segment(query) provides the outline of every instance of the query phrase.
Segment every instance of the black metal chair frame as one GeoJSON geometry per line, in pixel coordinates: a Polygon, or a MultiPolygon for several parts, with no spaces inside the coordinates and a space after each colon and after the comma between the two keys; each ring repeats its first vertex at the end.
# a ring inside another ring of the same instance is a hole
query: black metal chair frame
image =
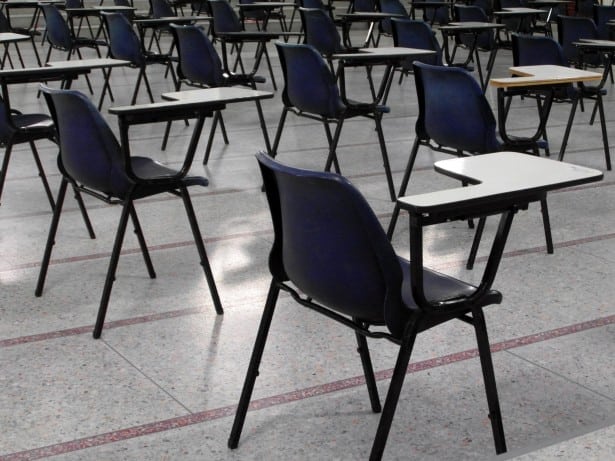
{"type": "MultiPolygon", "coordinates": [[[[272,209],[276,237],[270,261],[273,278],[270,286],[240,399],[228,442],[230,448],[237,448],[257,376],[269,330],[280,291],[289,293],[296,302],[354,330],[361,360],[372,411],[381,414],[380,420],[370,455],[370,461],[380,460],[383,454],[407,370],[415,340],[418,334],[447,320],[455,318],[473,325],[476,335],[496,452],[500,454],[507,451],[492,360],[483,310],[484,306],[501,302],[501,294],[489,290],[493,283],[517,206],[510,206],[506,209],[458,210],[456,216],[434,216],[424,217],[412,215],[410,222],[410,275],[412,294],[421,312],[418,317],[401,326],[402,333],[398,336],[382,330],[373,331],[369,322],[345,316],[299,293],[290,281],[283,279],[284,267],[278,267],[280,256],[274,257],[275,253],[280,251],[277,232],[281,232],[279,218],[274,216],[280,213],[276,200],[269,197],[278,194],[275,182],[264,173],[265,187],[272,209]],[[424,292],[423,241],[423,227],[454,219],[466,219],[486,214],[502,214],[498,228],[480,285],[472,295],[440,301],[427,299],[424,292]],[[381,406],[366,338],[386,339],[400,346],[384,406],[381,406]],[[484,298],[491,295],[496,297],[489,302],[484,298]]],[[[260,153],[259,157],[263,158],[266,154],[260,153]]]]}
{"type": "MultiPolygon", "coordinates": [[[[167,192],[182,198],[190,226],[213,302],[217,314],[223,314],[223,310],[204,245],[202,236],[187,187],[181,181],[188,173],[204,122],[205,114],[199,114],[188,152],[181,169],[171,176],[144,179],[137,176],[133,170],[128,139],[126,130],[121,130],[121,149],[125,159],[125,173],[134,184],[124,199],[112,197],[81,184],[69,175],[64,168],[59,158],[58,164],[62,178],[45,248],[34,296],[41,297],[49,264],[68,184],[77,192],[82,192],[111,205],[118,204],[123,207],[110,259],[93,334],[96,339],[101,336],[118,263],[129,217],[132,221],[149,277],[153,279],[156,275],[133,201],[142,198],[137,195],[140,186],[158,188],[158,193],[167,192]]],[[[56,119],[53,103],[48,102],[52,115],[56,119]]],[[[171,117],[177,117],[171,113],[171,117]]],[[[49,101],[50,97],[45,94],[49,101]]]]}

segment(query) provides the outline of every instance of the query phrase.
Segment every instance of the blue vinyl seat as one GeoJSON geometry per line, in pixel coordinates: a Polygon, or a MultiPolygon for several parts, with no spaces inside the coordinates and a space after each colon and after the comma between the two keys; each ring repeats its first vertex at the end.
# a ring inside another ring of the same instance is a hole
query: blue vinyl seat
{"type": "Polygon", "coordinates": [[[603,62],[602,58],[599,54],[583,53],[582,60],[578,48],[573,44],[581,39],[599,39],[598,30],[593,20],[589,17],[571,16],[560,16],[557,17],[558,37],[558,41],[562,48],[564,56],[571,65],[580,67],[585,66],[601,66],[603,62]]]}
{"type": "MultiPolygon", "coordinates": [[[[511,137],[511,144],[504,143],[497,135],[497,123],[491,108],[476,79],[466,70],[455,67],[437,66],[416,62],[413,67],[419,107],[419,113],[415,127],[415,138],[399,191],[399,197],[406,195],[406,191],[420,146],[425,146],[433,150],[458,156],[482,154],[506,150],[510,151],[527,152],[537,155],[540,149],[545,147],[544,141],[534,142],[527,138],[511,137]]],[[[553,246],[546,197],[540,201],[542,210],[544,229],[548,252],[553,253],[553,246]]],[[[484,219],[480,219],[467,266],[472,268],[484,226],[484,219]]],[[[401,207],[396,203],[387,234],[392,238],[401,207]]]]}
{"type": "MultiPolygon", "coordinates": [[[[415,339],[419,333],[454,319],[461,319],[473,325],[478,343],[496,453],[506,452],[505,440],[483,310],[486,306],[501,303],[501,293],[491,289],[490,283],[480,288],[422,266],[422,244],[418,243],[411,262],[396,255],[377,218],[365,199],[345,178],[335,174],[302,170],[283,165],[262,153],[257,155],[273,222],[274,242],[268,259],[272,279],[236,414],[228,442],[229,448],[237,448],[270,328],[279,295],[281,291],[287,293],[303,307],[307,307],[354,330],[361,360],[372,411],[376,413],[382,412],[369,459],[375,461],[382,457],[405,377],[415,339]],[[386,338],[399,346],[397,360],[383,409],[381,406],[366,338],[386,338]]],[[[433,394],[426,389],[425,403],[433,400],[433,394]]]]}
{"type": "Polygon", "coordinates": [[[606,5],[594,4],[593,9],[594,16],[593,17],[596,26],[599,39],[606,40],[610,40],[613,36],[611,32],[611,28],[606,24],[610,21],[615,21],[615,5],[606,5]]]}
{"type": "MultiPolygon", "coordinates": [[[[409,19],[408,12],[400,0],[380,0],[379,4],[380,6],[380,11],[391,14],[398,15],[400,19],[409,19]]],[[[391,22],[393,18],[387,18],[380,21],[379,28],[380,33],[385,35],[392,36],[393,34],[391,22]]]]}
{"type": "MultiPolygon", "coordinates": [[[[13,26],[9,21],[4,12],[0,10],[0,33],[15,33],[28,36],[32,45],[36,60],[39,66],[41,65],[40,57],[34,39],[35,34],[26,28],[13,26]]],[[[25,66],[18,42],[13,42],[18,58],[22,67],[26,67],[25,66]]],[[[7,44],[2,62],[2,67],[3,69],[7,58],[12,68],[14,66],[10,55],[8,52],[8,44],[7,44]]]]}
{"type": "MultiPolygon", "coordinates": [[[[178,79],[176,90],[180,91],[182,82],[193,87],[210,88],[225,86],[241,85],[256,89],[256,83],[265,83],[265,78],[252,74],[228,73],[224,71],[220,58],[213,45],[201,27],[193,25],[184,26],[172,24],[171,27],[177,46],[179,60],[177,68],[178,79]]],[[[207,146],[203,160],[203,164],[207,164],[210,154],[216,128],[220,125],[225,144],[229,143],[221,111],[216,111],[213,119],[207,146]]],[[[171,122],[168,122],[162,147],[165,150],[171,122]]]]}
{"type": "Polygon", "coordinates": [[[442,49],[430,25],[424,21],[409,19],[391,18],[393,42],[394,46],[430,50],[435,51],[435,55],[424,56],[413,58],[409,58],[404,61],[399,69],[401,74],[400,75],[399,83],[401,83],[404,76],[413,71],[412,62],[418,61],[434,65],[442,65],[442,49]]]}
{"type": "Polygon", "coordinates": [[[337,86],[335,77],[318,51],[313,46],[302,44],[287,44],[276,42],[284,77],[285,85],[282,95],[283,108],[271,153],[276,155],[282,132],[288,112],[315,120],[320,121],[324,126],[329,146],[329,153],[325,166],[327,172],[333,164],[336,172],[340,172],[336,149],[345,120],[359,116],[374,119],[391,200],[396,197],[381,122],[383,114],[388,112],[389,108],[378,104],[357,102],[343,98],[337,86]],[[331,122],[337,126],[332,136],[330,127],[331,122]]]}
{"type": "MultiPolygon", "coordinates": [[[[49,45],[48,52],[45,59],[45,63],[49,62],[51,54],[54,49],[66,52],[66,59],[70,60],[75,53],[81,59],[82,57],[81,48],[89,48],[93,49],[98,57],[101,57],[100,51],[100,47],[107,45],[105,41],[97,38],[79,36],[75,35],[67,22],[60,12],[57,6],[53,4],[41,4],[40,8],[42,9],[45,19],[46,27],[45,36],[49,45]]],[[[86,79],[90,92],[93,93],[92,87],[88,76],[86,74],[86,79]]]]}
{"type": "MultiPolygon", "coordinates": [[[[489,56],[486,66],[486,76],[490,75],[495,59],[498,46],[494,30],[487,30],[479,33],[476,37],[470,33],[460,33],[456,39],[455,46],[462,45],[470,48],[474,47],[473,53],[477,62],[479,58],[479,51],[489,52],[489,56]]],[[[482,7],[475,5],[463,5],[455,4],[455,13],[459,22],[491,22],[488,15],[482,7]]],[[[480,63],[476,62],[477,67],[480,71],[480,63]]]]}
{"type": "Polygon", "coordinates": [[[144,45],[127,17],[121,13],[102,13],[109,38],[109,54],[112,58],[125,60],[130,62],[132,67],[138,70],[138,74],[133,95],[130,103],[135,105],[142,80],[144,82],[150,102],[154,102],[154,99],[146,71],[147,66],[151,64],[158,64],[166,66],[171,73],[172,79],[176,86],[177,82],[171,59],[168,54],[145,50],[144,45]]]}
{"type": "Polygon", "coordinates": [[[62,177],[35,292],[36,297],[42,294],[67,187],[70,183],[75,189],[111,204],[122,204],[122,211],[110,260],[93,334],[98,339],[102,331],[128,220],[131,218],[149,276],[155,278],[155,273],[137,215],[134,201],[163,193],[171,193],[182,198],[215,308],[218,315],[223,312],[210,266],[188,191],[189,186],[208,186],[207,178],[187,175],[186,167],[179,171],[165,166],[148,157],[131,156],[127,146],[121,146],[101,114],[83,94],[73,90],[55,90],[43,86],[43,91],[55,124],[60,147],[58,164],[62,177]]]}
{"type": "Polygon", "coordinates": [[[10,159],[15,145],[23,143],[28,143],[31,149],[37,169],[43,185],[47,197],[52,209],[54,208],[55,204],[40,158],[38,151],[35,145],[35,141],[43,139],[47,139],[53,142],[55,141],[55,130],[52,119],[48,115],[36,113],[23,114],[20,112],[9,108],[2,98],[0,98],[0,146],[5,148],[4,155],[0,172],[0,197],[1,197],[10,159]]]}
{"type": "Polygon", "coordinates": [[[246,31],[239,17],[228,0],[210,0],[209,3],[213,20],[212,34],[214,38],[220,40],[223,45],[223,62],[225,71],[234,72],[239,65],[242,73],[246,74],[241,55],[244,44],[250,42],[256,43],[255,64],[251,73],[257,73],[262,57],[264,56],[269,70],[272,86],[277,89],[276,82],[266,45],[273,37],[266,32],[258,31],[254,32],[250,31],[246,31]],[[236,59],[232,69],[227,62],[227,57],[226,44],[231,44],[231,53],[236,52],[236,59]]]}
{"type": "MultiPolygon", "coordinates": [[[[555,90],[554,102],[572,103],[571,110],[559,153],[559,161],[563,159],[578,104],[583,105],[583,98],[594,100],[595,104],[589,124],[593,124],[597,112],[600,118],[606,166],[611,171],[611,162],[603,100],[606,91],[603,87],[604,80],[598,85],[588,85],[580,84],[576,86],[567,85],[555,90]]],[[[513,33],[513,61],[515,66],[550,64],[564,66],[568,66],[569,61],[566,57],[560,44],[550,37],[517,35],[513,33]]],[[[540,93],[540,91],[533,90],[534,93],[540,93]]]]}

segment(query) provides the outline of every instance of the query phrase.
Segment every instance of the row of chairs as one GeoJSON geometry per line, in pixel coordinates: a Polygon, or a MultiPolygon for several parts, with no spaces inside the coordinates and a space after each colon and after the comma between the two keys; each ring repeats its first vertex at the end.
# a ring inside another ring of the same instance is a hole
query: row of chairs
{"type": "MultiPolygon", "coordinates": [[[[259,160],[276,232],[270,262],[272,281],[265,310],[229,442],[231,448],[237,447],[279,291],[288,292],[302,304],[337,320],[355,331],[373,412],[382,411],[365,337],[383,337],[400,346],[398,360],[372,451],[372,460],[382,456],[416,336],[420,333],[450,320],[460,319],[474,326],[480,354],[496,452],[505,452],[506,448],[483,310],[485,306],[501,303],[501,294],[491,290],[482,290],[456,279],[422,268],[426,298],[414,298],[408,286],[413,285],[411,263],[396,256],[376,217],[357,191],[342,178],[322,173],[308,173],[284,166],[261,154],[259,160]],[[316,233],[305,223],[323,220],[329,224],[316,233]],[[311,250],[317,244],[326,259],[315,261],[311,250]],[[448,299],[445,306],[435,306],[426,299],[448,299]],[[353,261],[351,273],[344,269],[350,256],[353,261]],[[371,326],[384,326],[388,331],[371,331],[371,326]]],[[[59,164],[62,178],[36,292],[41,295],[65,195],[69,185],[76,191],[90,194],[111,203],[120,203],[123,207],[94,332],[95,337],[100,337],[128,219],[132,219],[150,278],[155,275],[134,205],[134,200],[165,192],[177,194],[182,197],[217,313],[223,313],[187,187],[207,184],[206,178],[186,176],[144,157],[125,157],[125,146],[121,146],[100,114],[87,98],[76,92],[44,88],[44,92],[55,124],[60,150],[59,164]]],[[[466,135],[475,134],[489,140],[484,152],[504,148],[495,138],[495,122],[481,90],[473,77],[461,69],[417,63],[413,68],[419,94],[420,115],[417,124],[417,139],[437,142],[459,151],[481,153],[483,148],[466,135]],[[441,130],[441,109],[431,103],[435,100],[462,104],[465,121],[475,121],[477,126],[455,133],[441,130]],[[475,117],[468,117],[471,101],[478,103],[475,117]],[[489,131],[488,137],[472,130],[489,131]],[[485,126],[479,124],[490,113],[485,126]],[[452,97],[441,97],[445,90],[452,97]],[[433,90],[439,98],[429,96],[433,90]],[[454,99],[467,96],[462,102],[454,99]]],[[[335,121],[339,131],[346,117],[361,115],[339,97],[334,75],[319,52],[310,46],[277,43],[285,77],[284,110],[290,108],[324,117],[326,122],[335,121]],[[305,75],[313,82],[323,82],[322,102],[329,104],[329,112],[322,114],[313,94],[307,94],[305,75]],[[303,109],[303,104],[314,104],[303,109]]],[[[184,31],[208,40],[204,32],[192,26],[172,28],[178,36],[184,31]]],[[[194,82],[199,76],[181,67],[181,77],[194,82]]],[[[328,167],[336,163],[335,151],[330,149],[328,167]]],[[[178,38],[181,60],[183,42],[178,38]]],[[[215,84],[232,83],[219,80],[215,84]]]]}
{"type": "MultiPolygon", "coordinates": [[[[417,265],[396,256],[377,218],[359,193],[342,177],[325,173],[306,172],[281,165],[265,154],[259,154],[258,158],[274,224],[275,238],[269,261],[272,280],[263,317],[228,444],[232,449],[237,447],[254,385],[271,320],[280,291],[288,292],[303,305],[326,315],[355,331],[372,410],[382,413],[370,460],[379,460],[383,453],[417,334],[458,318],[472,325],[476,334],[496,451],[500,453],[507,451],[483,308],[501,302],[501,295],[486,285],[480,289],[463,281],[421,267],[421,286],[414,289],[417,265]],[[399,346],[398,360],[384,406],[381,406],[366,337],[384,338],[399,346]],[[314,259],[314,247],[319,247],[318,257],[314,259]],[[314,227],[315,221],[327,224],[314,227]],[[424,293],[418,299],[412,293],[424,293]],[[437,300],[447,300],[442,306],[437,300]]],[[[120,203],[123,208],[108,271],[94,334],[100,337],[128,219],[132,220],[149,275],[153,278],[155,274],[134,205],[135,200],[167,192],[182,196],[217,313],[223,314],[187,187],[208,184],[204,177],[191,177],[163,166],[145,157],[127,156],[128,149],[119,143],[100,113],[85,95],[73,90],[56,90],[42,87],[56,128],[60,151],[58,163],[62,178],[36,290],[37,295],[41,295],[67,189],[70,184],[76,192],[89,194],[110,203],[120,203]]],[[[321,59],[321,68],[331,74],[326,64],[315,50],[309,46],[277,43],[280,55],[288,63],[311,54],[315,60],[321,59]]],[[[474,79],[463,70],[418,64],[416,70],[458,73],[469,78],[481,96],[481,91],[474,79]]]]}

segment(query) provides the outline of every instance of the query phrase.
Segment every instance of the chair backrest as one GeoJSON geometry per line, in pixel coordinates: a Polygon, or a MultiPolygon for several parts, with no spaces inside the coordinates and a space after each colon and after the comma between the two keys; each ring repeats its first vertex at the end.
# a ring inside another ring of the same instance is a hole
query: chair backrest
{"type": "Polygon", "coordinates": [[[10,116],[9,107],[5,104],[4,100],[0,96],[0,144],[6,144],[15,132],[15,128],[10,116]]]}
{"type": "Polygon", "coordinates": [[[404,66],[411,69],[411,63],[416,60],[433,65],[442,65],[442,50],[431,27],[425,21],[418,20],[393,18],[391,22],[393,39],[395,46],[431,50],[436,52],[436,55],[432,55],[410,59],[404,66]]]}
{"type": "Polygon", "coordinates": [[[352,11],[357,12],[370,12],[378,10],[377,0],[354,0],[352,3],[352,11]]]}
{"type": "Polygon", "coordinates": [[[607,40],[611,38],[611,28],[607,26],[607,22],[610,21],[615,20],[615,6],[611,6],[595,4],[593,9],[594,17],[594,21],[596,25],[598,36],[600,39],[607,40]]]}
{"type": "Polygon", "coordinates": [[[141,41],[139,37],[133,28],[129,19],[123,13],[102,13],[108,34],[109,44],[109,51],[112,58],[130,61],[134,66],[141,67],[145,65],[145,57],[143,53],[141,41]]]}
{"type": "Polygon", "coordinates": [[[523,0],[500,0],[500,7],[502,8],[506,8],[521,7],[526,6],[526,2],[523,0]]]}
{"type": "Polygon", "coordinates": [[[213,28],[214,34],[228,32],[239,32],[243,30],[243,27],[239,18],[233,9],[230,3],[226,0],[210,0],[209,3],[213,19],[213,28]]]}
{"type": "MultiPolygon", "coordinates": [[[[377,218],[361,194],[344,178],[336,174],[302,170],[282,165],[262,152],[257,157],[260,167],[274,227],[274,241],[269,260],[269,267],[274,279],[280,282],[290,281],[303,293],[324,306],[352,317],[374,322],[384,322],[387,318],[387,312],[400,309],[402,275],[399,262],[377,218]]],[[[398,331],[404,326],[392,324],[398,331]]]]}
{"type": "MultiPolygon", "coordinates": [[[[400,15],[404,17],[408,17],[408,13],[406,9],[400,0],[380,0],[380,11],[393,14],[400,15]]],[[[380,23],[380,29],[383,33],[387,34],[392,35],[391,18],[385,18],[380,23]]]]}
{"type": "Polygon", "coordinates": [[[468,2],[465,2],[469,5],[478,7],[484,11],[488,18],[492,15],[494,7],[494,0],[472,0],[468,2]]]}
{"type": "Polygon", "coordinates": [[[46,36],[49,43],[52,47],[70,51],[73,45],[73,38],[69,27],[66,21],[56,6],[52,4],[40,4],[45,18],[46,28],[46,36]]]}
{"type": "Polygon", "coordinates": [[[11,32],[11,27],[9,22],[6,16],[2,10],[0,10],[0,33],[4,33],[11,32]]]}
{"type": "Polygon", "coordinates": [[[174,9],[171,5],[167,0],[150,0],[151,13],[154,18],[171,17],[177,15],[174,9]]]}
{"type": "MultiPolygon", "coordinates": [[[[460,22],[490,22],[486,12],[481,7],[474,5],[460,5],[456,4],[455,7],[457,18],[460,22]]],[[[479,34],[476,41],[476,44],[479,49],[491,50],[496,46],[495,39],[495,33],[492,29],[479,34]]],[[[460,34],[462,43],[467,46],[470,46],[473,39],[470,34],[460,34]]]]}
{"type": "MultiPolygon", "coordinates": [[[[582,38],[590,39],[594,39],[598,38],[598,32],[595,24],[591,18],[576,16],[557,16],[558,34],[558,40],[563,49],[564,55],[569,62],[574,64],[578,63],[579,57],[579,53],[578,48],[572,44],[582,38]]],[[[586,59],[585,62],[592,65],[598,65],[600,61],[596,60],[586,59]]],[[[589,56],[584,57],[589,59],[589,56]]]]}
{"type": "Polygon", "coordinates": [[[318,9],[327,10],[326,6],[322,0],[299,0],[299,3],[300,7],[310,9],[318,9]]]}
{"type": "Polygon", "coordinates": [[[595,0],[576,0],[576,15],[580,17],[584,17],[591,18],[593,15],[593,6],[598,2],[595,0]]]}
{"type": "Polygon", "coordinates": [[[63,174],[90,189],[114,197],[123,198],[133,184],[126,175],[122,150],[116,138],[105,120],[90,100],[83,94],[75,90],[59,90],[41,86],[43,92],[56,127],[60,149],[59,164],[63,174]]]}
{"type": "MultiPolygon", "coordinates": [[[[450,21],[449,8],[449,4],[448,0],[436,0],[437,2],[442,3],[443,7],[425,8],[423,10],[423,19],[431,23],[446,24],[450,21]]],[[[413,3],[421,3],[427,0],[413,0],[413,3]]]]}
{"type": "Polygon", "coordinates": [[[467,71],[461,68],[437,66],[417,62],[413,65],[419,106],[419,113],[416,125],[416,133],[419,138],[425,140],[431,139],[439,145],[461,151],[475,153],[486,153],[498,151],[500,146],[496,136],[496,122],[491,108],[476,79],[467,71]]]}
{"type": "Polygon", "coordinates": [[[514,66],[551,65],[568,66],[568,63],[558,42],[550,37],[535,35],[531,36],[527,35],[512,34],[512,39],[513,61],[514,66]]]}
{"type": "Polygon", "coordinates": [[[172,24],[171,28],[176,40],[179,60],[178,65],[178,74],[181,79],[186,79],[192,84],[203,85],[211,87],[215,87],[223,85],[224,81],[222,64],[220,58],[208,37],[200,27],[193,25],[188,25],[184,26],[172,24]]]}
{"type": "Polygon", "coordinates": [[[305,42],[318,50],[322,55],[329,55],[343,51],[343,47],[341,43],[341,38],[335,24],[329,14],[324,9],[310,9],[300,8],[300,13],[304,31],[305,38],[305,42]]]}
{"type": "Polygon", "coordinates": [[[84,7],[83,0],[65,0],[64,5],[65,8],[80,8],[84,7]]]}
{"type": "Polygon", "coordinates": [[[282,96],[285,106],[294,107],[301,111],[328,117],[338,117],[346,108],[341,99],[334,76],[318,51],[310,45],[300,44],[292,44],[277,42],[275,44],[278,52],[285,81],[285,86],[282,96]]]}

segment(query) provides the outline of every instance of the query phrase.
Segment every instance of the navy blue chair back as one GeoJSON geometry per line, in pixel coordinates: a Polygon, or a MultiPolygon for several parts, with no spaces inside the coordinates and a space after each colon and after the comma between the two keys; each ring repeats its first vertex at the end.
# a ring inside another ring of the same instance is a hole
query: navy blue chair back
{"type": "Polygon", "coordinates": [[[425,22],[420,20],[404,19],[394,18],[391,20],[393,40],[395,46],[432,50],[437,53],[433,55],[408,59],[404,64],[404,68],[411,70],[412,61],[418,61],[434,65],[442,65],[442,50],[431,27],[425,22]]]}
{"type": "MultiPolygon", "coordinates": [[[[536,35],[531,36],[527,35],[512,34],[513,65],[518,66],[547,65],[555,65],[567,67],[569,64],[564,55],[561,45],[551,37],[536,35]]],[[[569,99],[573,97],[576,90],[572,84],[559,87],[555,90],[555,99],[569,99]]]]}
{"type": "Polygon", "coordinates": [[[47,39],[51,46],[57,48],[65,50],[70,50],[73,45],[73,38],[69,27],[67,23],[56,6],[52,4],[42,4],[41,6],[45,18],[47,39]]]}
{"type": "Polygon", "coordinates": [[[88,98],[77,91],[57,90],[43,87],[43,91],[56,127],[60,149],[59,166],[67,176],[86,187],[113,197],[123,198],[133,184],[126,174],[122,150],[115,136],[100,113],[88,98]]]}
{"type": "Polygon", "coordinates": [[[352,10],[355,12],[371,12],[377,10],[377,0],[354,0],[352,3],[352,10]]]}
{"type": "Polygon", "coordinates": [[[209,3],[213,19],[213,27],[214,33],[235,32],[239,32],[243,30],[243,27],[239,18],[233,9],[230,3],[226,0],[210,0],[209,3]]]}
{"type": "Polygon", "coordinates": [[[310,9],[300,8],[300,13],[305,35],[305,42],[318,50],[322,54],[327,56],[339,52],[343,52],[343,47],[341,43],[341,38],[334,22],[330,15],[324,9],[310,9]]]}
{"type": "Polygon", "coordinates": [[[64,4],[65,8],[80,8],[84,7],[83,1],[81,0],[65,0],[64,4]]]}
{"type": "Polygon", "coordinates": [[[0,144],[6,145],[15,131],[15,129],[10,116],[9,109],[2,98],[0,96],[0,144]]]}
{"type": "Polygon", "coordinates": [[[615,6],[611,6],[595,4],[593,12],[594,12],[594,21],[596,25],[598,36],[600,39],[607,40],[611,39],[612,35],[611,32],[611,28],[607,26],[607,22],[615,20],[615,6]]]}
{"type": "Polygon", "coordinates": [[[490,106],[475,78],[466,70],[454,67],[434,66],[418,62],[413,66],[419,105],[419,114],[416,125],[417,136],[423,139],[431,139],[439,145],[467,152],[478,153],[486,153],[498,151],[501,147],[496,135],[497,124],[490,106]]]}
{"type": "MultiPolygon", "coordinates": [[[[457,19],[462,22],[490,22],[486,12],[481,7],[474,5],[461,5],[455,4],[455,10],[457,15],[457,19]]],[[[494,31],[490,30],[479,34],[477,39],[476,44],[479,49],[490,50],[496,46],[495,35],[494,31]]],[[[473,39],[470,34],[461,34],[460,38],[462,43],[467,46],[470,46],[473,39]]]]}
{"type": "Polygon", "coordinates": [[[214,87],[220,86],[224,84],[223,70],[220,58],[206,34],[200,27],[192,25],[183,26],[172,24],[171,27],[177,42],[179,59],[178,68],[178,74],[182,79],[186,79],[195,84],[204,85],[214,87]]]}
{"type": "MultiPolygon", "coordinates": [[[[468,5],[477,7],[484,11],[487,16],[487,17],[491,16],[494,8],[494,0],[473,0],[465,3],[469,4],[468,5]]],[[[503,5],[499,6],[503,7],[503,5]]]]}
{"type": "Polygon", "coordinates": [[[134,66],[141,67],[145,65],[145,59],[142,48],[142,44],[129,19],[123,13],[103,13],[103,17],[106,25],[109,39],[109,46],[110,56],[116,59],[120,59],[130,61],[134,66]]]}
{"type": "Polygon", "coordinates": [[[325,10],[327,9],[325,5],[322,0],[300,0],[300,7],[310,9],[321,9],[325,10]]]}
{"type": "MultiPolygon", "coordinates": [[[[595,24],[591,18],[578,16],[557,16],[558,34],[558,41],[562,47],[565,58],[571,63],[577,64],[579,60],[579,53],[578,48],[572,44],[582,38],[589,39],[598,39],[598,32],[595,24]]],[[[600,65],[600,60],[598,57],[584,54],[584,63],[592,65],[600,65]]]]}
{"type": "Polygon", "coordinates": [[[536,35],[532,36],[526,35],[512,34],[512,39],[513,61],[514,66],[552,65],[568,66],[568,63],[563,53],[561,46],[553,38],[536,35]]]}
{"type": "Polygon", "coordinates": [[[171,5],[167,0],[150,0],[151,10],[152,16],[155,18],[167,17],[171,17],[176,15],[175,11],[171,5]]]}
{"type": "Polygon", "coordinates": [[[285,86],[282,97],[285,105],[294,107],[302,111],[328,117],[337,118],[346,108],[343,103],[334,77],[326,63],[316,49],[309,45],[276,42],[275,44],[280,58],[285,82],[285,86]]]}
{"type": "MultiPolygon", "coordinates": [[[[380,0],[380,11],[393,14],[400,15],[404,17],[408,17],[408,13],[406,9],[400,0],[380,0]]],[[[385,18],[380,23],[380,30],[388,35],[392,35],[391,18],[385,18]]]]}
{"type": "Polygon", "coordinates": [[[257,155],[273,221],[275,238],[269,260],[270,271],[277,282],[291,281],[302,292],[327,307],[352,317],[376,323],[384,322],[387,308],[400,308],[403,304],[400,299],[402,274],[399,262],[377,218],[361,194],[344,178],[336,174],[301,170],[282,165],[265,154],[257,155]]]}

